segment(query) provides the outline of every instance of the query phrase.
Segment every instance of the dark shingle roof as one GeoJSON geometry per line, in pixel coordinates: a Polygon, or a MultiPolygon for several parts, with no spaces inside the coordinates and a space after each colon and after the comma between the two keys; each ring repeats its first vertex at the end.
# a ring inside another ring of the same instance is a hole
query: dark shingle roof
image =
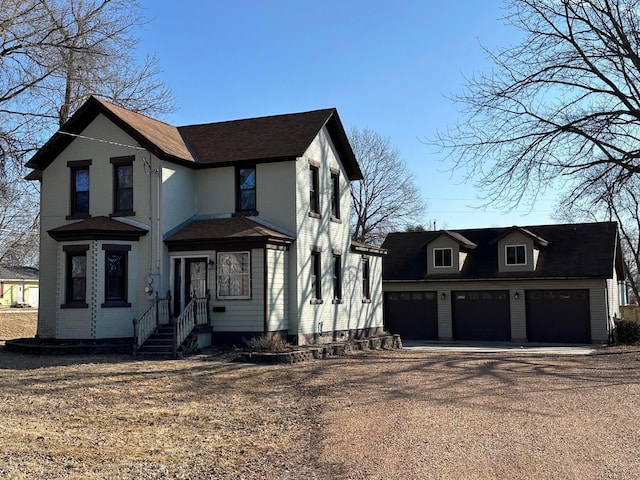
{"type": "Polygon", "coordinates": [[[252,239],[273,240],[287,243],[291,243],[295,239],[290,236],[280,232],[244,217],[225,218],[200,220],[194,220],[178,231],[164,240],[168,244],[192,243],[227,240],[252,239]]]}
{"type": "Polygon", "coordinates": [[[53,238],[58,241],[71,240],[98,239],[118,239],[137,240],[139,237],[148,234],[147,230],[127,223],[103,216],[95,216],[46,231],[53,238]]]}
{"type": "Polygon", "coordinates": [[[298,113],[179,127],[133,112],[92,96],[27,163],[27,167],[42,171],[54,160],[56,156],[74,140],[74,136],[62,133],[78,134],[100,114],[104,115],[135,139],[139,144],[160,158],[196,168],[230,165],[246,162],[258,163],[271,161],[292,160],[303,155],[321,129],[326,125],[350,180],[362,180],[362,175],[337,112],[335,108],[298,113]]]}
{"type": "MultiPolygon", "coordinates": [[[[496,239],[513,230],[514,227],[460,230],[456,232],[478,246],[469,253],[462,272],[450,274],[438,274],[437,279],[460,279],[464,280],[510,278],[611,278],[615,266],[619,277],[622,277],[617,231],[617,224],[613,222],[596,223],[529,226],[524,228],[537,238],[542,239],[549,243],[541,248],[536,271],[530,272],[505,273],[498,271],[498,253],[496,239]]],[[[436,279],[426,275],[426,244],[443,232],[437,231],[427,232],[406,232],[389,234],[382,246],[388,251],[383,263],[383,280],[387,281],[436,279]]]]}

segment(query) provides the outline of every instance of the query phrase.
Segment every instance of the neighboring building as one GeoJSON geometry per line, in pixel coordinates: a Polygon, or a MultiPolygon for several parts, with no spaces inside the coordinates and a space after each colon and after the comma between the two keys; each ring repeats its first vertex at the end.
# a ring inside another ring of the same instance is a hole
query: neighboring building
{"type": "Polygon", "coordinates": [[[38,269],[31,267],[0,266],[0,305],[5,306],[23,306],[38,307],[39,285],[39,280],[38,269]]]}
{"type": "Polygon", "coordinates": [[[404,233],[393,233],[387,237],[382,247],[388,250],[383,269],[383,287],[385,298],[385,327],[393,333],[400,333],[403,339],[438,340],[576,343],[604,343],[608,341],[614,327],[613,319],[619,315],[619,284],[624,278],[617,226],[614,222],[404,233]]]}
{"type": "Polygon", "coordinates": [[[234,342],[260,334],[279,334],[300,345],[375,334],[382,331],[381,249],[350,242],[350,182],[363,177],[335,109],[199,125],[175,127],[91,97],[26,165],[34,170],[27,178],[41,180],[41,285],[38,337],[68,339],[146,338],[150,331],[135,331],[131,320],[158,317],[161,324],[168,322],[169,313],[182,320],[192,314],[185,311],[192,298],[205,299],[193,307],[201,342],[234,342]],[[159,297],[158,315],[153,301],[159,297]]]}

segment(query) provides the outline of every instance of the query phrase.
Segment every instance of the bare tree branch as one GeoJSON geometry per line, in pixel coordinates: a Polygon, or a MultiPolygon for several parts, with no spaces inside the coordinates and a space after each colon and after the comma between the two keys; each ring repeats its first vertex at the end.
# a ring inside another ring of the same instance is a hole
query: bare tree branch
{"type": "Polygon", "coordinates": [[[640,27],[639,0],[510,0],[506,21],[524,34],[518,45],[493,52],[485,50],[495,67],[492,72],[469,79],[464,92],[451,97],[463,107],[462,122],[450,131],[439,132],[433,141],[449,154],[457,168],[466,172],[466,178],[476,180],[490,203],[509,210],[521,202],[532,204],[537,196],[552,184],[571,182],[572,176],[578,172],[587,186],[597,178],[605,165],[621,182],[640,172],[640,27]]]}
{"type": "Polygon", "coordinates": [[[403,230],[410,226],[421,224],[427,207],[415,183],[415,179],[395,147],[391,145],[390,140],[371,130],[352,128],[350,132],[350,141],[363,173],[364,180],[353,183],[351,193],[353,206],[352,223],[352,238],[361,242],[380,245],[388,232],[403,230]]]}

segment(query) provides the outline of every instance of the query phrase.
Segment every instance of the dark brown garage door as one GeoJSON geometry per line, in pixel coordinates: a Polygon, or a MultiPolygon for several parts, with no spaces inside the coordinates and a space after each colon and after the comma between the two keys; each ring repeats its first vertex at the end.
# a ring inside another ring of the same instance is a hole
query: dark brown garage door
{"type": "Polygon", "coordinates": [[[454,291],[452,295],[453,319],[453,334],[455,340],[472,341],[511,341],[509,297],[507,291],[454,291]]]}
{"type": "Polygon", "coordinates": [[[527,337],[529,342],[576,343],[591,343],[589,295],[588,290],[527,290],[526,295],[527,337]]]}
{"type": "Polygon", "coordinates": [[[402,339],[411,340],[438,340],[438,332],[436,292],[386,292],[384,308],[385,327],[390,333],[400,334],[402,339]]]}

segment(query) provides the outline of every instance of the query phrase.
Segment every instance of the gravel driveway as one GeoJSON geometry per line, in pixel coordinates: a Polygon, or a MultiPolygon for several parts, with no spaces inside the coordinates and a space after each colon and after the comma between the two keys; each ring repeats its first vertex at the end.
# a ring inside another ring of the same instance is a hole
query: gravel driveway
{"type": "Polygon", "coordinates": [[[0,477],[14,479],[292,479],[640,479],[640,352],[609,348],[596,355],[537,355],[527,352],[378,351],[293,365],[250,365],[228,362],[223,355],[203,354],[183,360],[157,361],[136,360],[129,356],[39,357],[14,354],[0,350],[0,477]]]}
{"type": "Polygon", "coordinates": [[[320,362],[293,370],[308,397],[322,405],[323,437],[317,448],[320,462],[332,466],[346,479],[640,479],[640,354],[631,352],[581,356],[544,356],[512,353],[500,354],[437,353],[405,350],[371,355],[366,358],[350,358],[320,362]]]}

